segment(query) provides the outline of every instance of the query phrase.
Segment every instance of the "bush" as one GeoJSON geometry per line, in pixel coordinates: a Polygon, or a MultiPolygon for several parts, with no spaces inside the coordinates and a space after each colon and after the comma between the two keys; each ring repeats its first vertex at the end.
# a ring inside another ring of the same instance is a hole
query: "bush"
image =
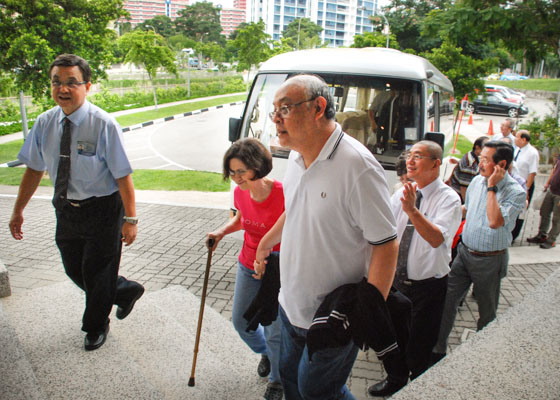
{"type": "Polygon", "coordinates": [[[546,147],[551,150],[560,148],[560,128],[557,118],[551,115],[547,115],[542,119],[534,118],[527,123],[520,125],[520,129],[525,129],[529,131],[531,135],[530,136],[535,139],[530,142],[541,151],[546,147]]]}

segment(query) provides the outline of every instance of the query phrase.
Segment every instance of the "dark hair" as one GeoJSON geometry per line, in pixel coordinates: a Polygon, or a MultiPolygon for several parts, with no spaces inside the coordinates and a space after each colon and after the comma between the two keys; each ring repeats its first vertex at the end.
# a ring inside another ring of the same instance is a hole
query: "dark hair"
{"type": "Polygon", "coordinates": [[[527,130],[520,130],[516,133],[520,134],[520,138],[524,139],[528,142],[530,142],[531,139],[530,134],[527,130]]]}
{"type": "Polygon", "coordinates": [[[82,73],[83,80],[90,83],[91,75],[91,69],[88,63],[82,58],[73,54],[62,54],[57,56],[50,66],[49,71],[49,78],[51,78],[51,74],[52,70],[55,66],[66,66],[64,67],[78,66],[82,73]]]}
{"type": "Polygon", "coordinates": [[[473,144],[472,151],[476,151],[476,147],[478,147],[482,148],[485,142],[489,140],[490,139],[486,136],[481,136],[475,140],[473,144]]]}
{"type": "Polygon", "coordinates": [[[398,157],[395,166],[397,176],[401,176],[405,174],[407,174],[406,159],[409,152],[407,151],[403,151],[398,157]]]}
{"type": "Polygon", "coordinates": [[[265,177],[272,169],[272,157],[270,153],[260,141],[254,138],[246,138],[235,141],[226,152],[223,159],[223,179],[227,181],[230,177],[230,161],[234,158],[239,159],[249,170],[253,170],[255,174],[252,180],[256,180],[265,177]]]}
{"type": "Polygon", "coordinates": [[[304,87],[304,90],[308,99],[315,99],[322,96],[327,102],[324,114],[326,119],[331,120],[335,119],[335,114],[336,114],[334,98],[327,84],[322,77],[312,74],[300,74],[290,77],[304,87]]]}
{"type": "Polygon", "coordinates": [[[505,159],[506,163],[505,170],[509,170],[508,169],[513,159],[514,149],[513,151],[513,146],[505,142],[499,141],[489,141],[484,144],[483,148],[484,147],[494,148],[496,150],[492,157],[494,163],[496,164],[505,159]]]}

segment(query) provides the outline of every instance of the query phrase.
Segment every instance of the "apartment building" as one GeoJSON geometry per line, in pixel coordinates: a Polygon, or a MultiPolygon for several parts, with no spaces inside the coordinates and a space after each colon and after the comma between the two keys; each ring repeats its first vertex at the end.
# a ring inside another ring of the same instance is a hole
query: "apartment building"
{"type": "Polygon", "coordinates": [[[245,9],[237,8],[222,8],[220,12],[220,21],[222,28],[222,34],[228,38],[237,28],[242,22],[245,22],[245,9]]]}
{"type": "Polygon", "coordinates": [[[189,5],[189,0],[124,0],[124,7],[130,14],[130,21],[133,27],[134,26],[158,15],[165,15],[173,19],[177,17],[179,11],[189,5]]]}
{"type": "Polygon", "coordinates": [[[308,18],[323,28],[321,34],[321,41],[332,47],[349,46],[353,43],[353,36],[372,31],[372,24],[369,17],[375,14],[378,7],[378,0],[241,0],[247,2],[246,9],[247,13],[246,20],[250,22],[257,22],[262,18],[265,23],[267,33],[275,40],[279,40],[282,33],[291,21],[301,18],[308,18]]]}

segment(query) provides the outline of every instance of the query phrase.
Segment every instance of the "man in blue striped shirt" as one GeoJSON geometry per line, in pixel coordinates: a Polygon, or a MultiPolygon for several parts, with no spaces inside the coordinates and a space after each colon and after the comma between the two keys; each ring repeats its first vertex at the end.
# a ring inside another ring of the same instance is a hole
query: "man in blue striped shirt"
{"type": "Polygon", "coordinates": [[[490,141],[485,143],[479,159],[479,175],[473,179],[467,190],[463,211],[466,215],[466,220],[458,250],[458,254],[453,263],[449,274],[445,305],[437,344],[434,348],[435,357],[440,358],[446,353],[448,337],[452,328],[459,304],[472,283],[475,291],[479,312],[479,319],[477,323],[477,330],[481,330],[495,318],[498,305],[501,279],[506,276],[508,261],[508,248],[512,238],[511,232],[515,224],[515,220],[525,205],[526,192],[507,172],[513,158],[513,146],[503,142],[490,141]]]}

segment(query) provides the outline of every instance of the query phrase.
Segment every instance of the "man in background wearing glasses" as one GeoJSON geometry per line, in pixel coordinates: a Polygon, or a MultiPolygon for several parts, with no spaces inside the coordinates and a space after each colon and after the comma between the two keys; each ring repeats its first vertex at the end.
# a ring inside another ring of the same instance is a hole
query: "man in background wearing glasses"
{"type": "Polygon", "coordinates": [[[449,334],[452,329],[459,305],[472,284],[478,306],[479,317],[476,330],[480,330],[495,319],[499,301],[501,279],[506,276],[509,257],[508,250],[512,237],[511,233],[517,217],[525,206],[526,192],[507,172],[513,160],[513,147],[507,143],[496,141],[488,141],[484,145],[479,158],[479,175],[474,178],[467,189],[463,212],[465,216],[465,223],[458,249],[457,255],[452,264],[450,271],[443,315],[437,344],[434,348],[434,362],[446,355],[449,334]]]}
{"type": "Polygon", "coordinates": [[[285,199],[285,211],[274,226],[262,239],[257,250],[255,269],[258,273],[265,272],[264,260],[274,245],[282,241],[280,264],[281,287],[279,296],[282,337],[280,360],[280,373],[286,398],[291,400],[308,399],[355,399],[345,385],[359,348],[351,341],[333,348],[318,350],[310,361],[306,338],[317,310],[327,295],[343,285],[361,282],[364,277],[381,298],[387,298],[395,270],[397,250],[395,221],[390,206],[389,191],[383,169],[366,147],[342,131],[340,125],[335,122],[335,106],[332,94],[324,81],[314,75],[298,75],[287,80],[276,92],[273,105],[275,109],[270,115],[276,127],[280,144],[291,149],[284,181],[285,199]]]}
{"type": "Polygon", "coordinates": [[[435,142],[423,140],[413,146],[407,156],[407,177],[415,183],[408,182],[392,196],[391,202],[397,225],[397,230],[400,244],[397,265],[397,271],[393,285],[412,301],[412,315],[409,332],[406,326],[399,326],[394,322],[400,349],[404,350],[400,354],[383,360],[388,376],[382,381],[370,387],[368,391],[371,396],[390,396],[407,384],[409,377],[413,380],[430,367],[432,350],[437,340],[445,299],[453,239],[461,221],[461,202],[458,194],[440,179],[440,168],[442,160],[442,148],[435,142]]]}
{"type": "Polygon", "coordinates": [[[17,240],[22,240],[23,212],[47,169],[55,188],[53,200],[57,221],[55,239],[60,252],[66,273],[76,285],[85,291],[86,303],[82,321],[82,330],[86,332],[84,343],[85,350],[95,350],[104,344],[109,330],[109,315],[114,303],[118,306],[116,317],[124,320],[144,291],[143,286],[118,275],[122,244],[130,245],[136,240],[137,228],[134,188],[131,176],[132,170],[124,150],[122,132],[115,120],[104,111],[87,101],[86,96],[91,86],[91,69],[85,60],[73,54],[64,54],[57,57],[51,65],[49,71],[53,99],[58,105],[38,117],[18,156],[27,167],[22,180],[9,225],[12,236],[17,240]]]}

